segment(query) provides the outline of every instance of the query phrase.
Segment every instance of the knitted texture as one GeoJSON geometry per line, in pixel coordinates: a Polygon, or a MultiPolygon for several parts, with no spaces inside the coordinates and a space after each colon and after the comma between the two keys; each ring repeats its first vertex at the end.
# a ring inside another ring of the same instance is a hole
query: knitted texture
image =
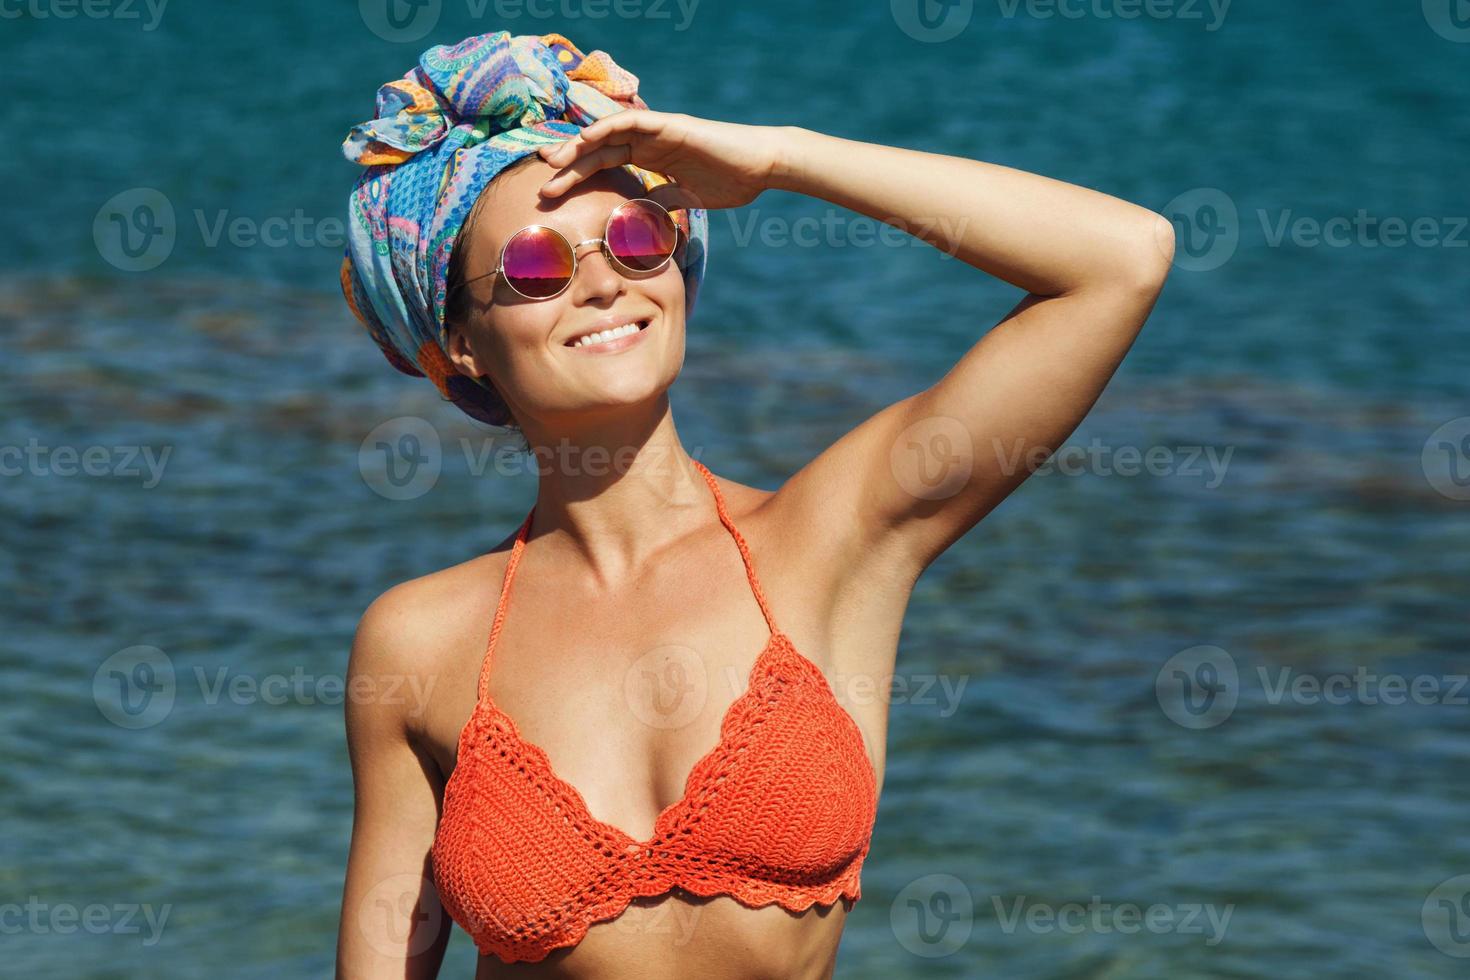
{"type": "Polygon", "coordinates": [[[459,738],[456,766],[444,791],[443,808],[431,853],[440,902],[482,952],[507,962],[539,962],[555,949],[578,944],[593,923],[618,917],[635,897],[659,896],[676,888],[704,897],[727,895],[752,908],[776,904],[792,912],[861,896],[860,873],[870,845],[877,807],[877,780],[857,725],[835,698],[823,673],[776,626],[754,570],[749,548],[731,520],[714,476],[696,459],[694,464],[712,489],[721,522],[737,542],[752,590],[770,629],[769,641],[753,663],[747,685],[722,718],[718,742],[690,770],[682,797],[657,815],[652,837],[644,842],[592,816],[580,792],[553,771],[545,751],[522,738],[514,721],[495,705],[487,690],[491,659],[534,513],[527,513],[512,548],[479,677],[477,703],[459,738]]]}

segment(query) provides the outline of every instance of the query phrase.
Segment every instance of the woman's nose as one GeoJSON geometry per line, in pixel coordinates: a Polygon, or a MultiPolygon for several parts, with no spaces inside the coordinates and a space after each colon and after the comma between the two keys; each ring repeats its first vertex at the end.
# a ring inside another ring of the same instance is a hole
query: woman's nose
{"type": "Polygon", "coordinates": [[[577,249],[578,257],[573,286],[576,300],[583,301],[616,295],[624,290],[623,278],[609,262],[599,242],[584,243],[577,249]]]}

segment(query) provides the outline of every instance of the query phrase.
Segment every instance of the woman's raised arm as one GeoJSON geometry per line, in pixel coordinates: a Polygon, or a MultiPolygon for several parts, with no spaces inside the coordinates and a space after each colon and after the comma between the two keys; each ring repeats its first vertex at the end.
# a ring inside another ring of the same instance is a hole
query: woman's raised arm
{"type": "Polygon", "coordinates": [[[1005,498],[1074,431],[1110,379],[1151,311],[1172,264],[1173,227],[1159,214],[1105,194],[1032,173],[965,158],[865,143],[794,128],[782,139],[770,186],[817,197],[896,226],[1030,293],[932,386],[873,415],[837,441],[786,482],[777,496],[837,550],[832,559],[850,569],[879,554],[885,563],[899,562],[915,576],[1005,498]]]}

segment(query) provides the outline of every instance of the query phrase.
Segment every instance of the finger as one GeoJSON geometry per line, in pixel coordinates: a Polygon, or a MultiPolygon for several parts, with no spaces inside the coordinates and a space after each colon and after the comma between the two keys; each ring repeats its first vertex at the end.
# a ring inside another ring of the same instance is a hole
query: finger
{"type": "Polygon", "coordinates": [[[662,130],[670,114],[650,110],[628,109],[606,116],[581,129],[580,136],[587,143],[596,145],[618,135],[633,132],[655,134],[662,130]]]}
{"type": "Polygon", "coordinates": [[[659,185],[649,192],[645,196],[671,211],[681,210],[703,209],[704,205],[695,193],[682,185],[673,182],[659,185]]]}
{"type": "Polygon", "coordinates": [[[624,165],[631,160],[631,149],[625,145],[615,145],[592,150],[587,152],[541,186],[540,191],[543,197],[556,197],[598,171],[624,165]]]}
{"type": "Polygon", "coordinates": [[[604,145],[625,144],[642,135],[652,135],[661,132],[668,114],[645,110],[623,110],[598,120],[580,130],[576,136],[547,150],[543,157],[550,163],[564,165],[578,158],[587,151],[604,145]]]}

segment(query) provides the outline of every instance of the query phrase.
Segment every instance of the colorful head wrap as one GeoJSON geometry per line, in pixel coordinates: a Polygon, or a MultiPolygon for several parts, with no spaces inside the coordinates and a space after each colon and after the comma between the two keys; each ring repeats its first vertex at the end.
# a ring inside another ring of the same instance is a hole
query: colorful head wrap
{"type": "MultiPolygon", "coordinates": [[[[448,357],[448,333],[444,320],[447,269],[457,235],[482,191],[502,169],[543,145],[562,142],[599,118],[630,108],[649,108],[637,93],[638,80],[600,50],[586,56],[562,34],[513,36],[503,30],[468,38],[453,46],[435,46],[423,52],[415,69],[377,90],[377,118],[352,127],[342,147],[345,157],[366,167],[350,194],[348,240],[340,281],[348,304],[393,366],[411,376],[427,376],[444,396],[476,420],[495,423],[498,400],[485,380],[461,375],[448,357]]],[[[681,262],[686,290],[686,315],[691,312],[705,266],[708,221],[703,209],[672,210],[687,239],[681,262]]],[[[626,168],[650,191],[672,180],[628,163],[626,168]]]]}

